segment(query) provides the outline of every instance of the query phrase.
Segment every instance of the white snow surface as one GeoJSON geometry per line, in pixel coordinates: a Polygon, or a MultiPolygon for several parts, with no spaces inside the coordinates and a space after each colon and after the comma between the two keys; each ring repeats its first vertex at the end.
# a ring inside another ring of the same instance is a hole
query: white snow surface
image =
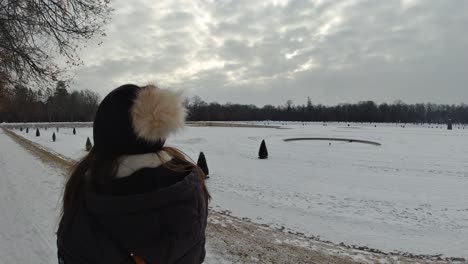
{"type": "MultiPolygon", "coordinates": [[[[188,127],[181,133],[169,139],[166,144],[178,147],[196,161],[200,150],[205,153],[210,171],[209,188],[213,197],[211,208],[217,211],[229,211],[234,216],[250,218],[254,222],[290,229],[337,243],[366,246],[386,251],[399,251],[417,254],[441,254],[452,257],[468,257],[468,127],[454,125],[454,130],[448,131],[444,125],[406,125],[404,129],[398,124],[359,124],[329,123],[325,126],[319,123],[270,122],[270,125],[284,124],[285,129],[218,127],[188,127]],[[295,137],[333,137],[378,141],[382,146],[365,145],[357,143],[326,141],[309,141],[283,142],[284,139],[295,137]],[[257,155],[262,138],[266,140],[270,157],[266,160],[258,160],[257,155]]],[[[84,148],[87,136],[92,139],[92,128],[77,128],[77,135],[73,135],[70,128],[63,128],[57,133],[54,127],[41,131],[41,137],[35,137],[35,128],[28,133],[15,131],[23,136],[72,159],[78,159],[85,154],[84,148]],[[55,130],[58,142],[52,142],[51,135],[55,130]]]]}
{"type": "Polygon", "coordinates": [[[61,170],[49,167],[33,157],[12,140],[0,129],[0,169],[1,173],[0,182],[0,263],[33,263],[44,264],[57,263],[56,237],[55,233],[57,228],[60,209],[59,201],[65,179],[61,170]]]}

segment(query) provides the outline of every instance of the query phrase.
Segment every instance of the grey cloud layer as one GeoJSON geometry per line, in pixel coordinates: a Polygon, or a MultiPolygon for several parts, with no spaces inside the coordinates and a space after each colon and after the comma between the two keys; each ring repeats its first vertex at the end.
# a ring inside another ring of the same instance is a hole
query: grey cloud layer
{"type": "Polygon", "coordinates": [[[152,80],[162,85],[186,90],[188,95],[197,94],[209,101],[251,103],[261,105],[269,103],[282,105],[288,98],[299,104],[304,103],[307,96],[311,96],[315,102],[328,104],[371,99],[379,102],[400,99],[409,102],[423,102],[458,103],[468,101],[468,90],[465,86],[468,81],[468,55],[466,51],[468,40],[465,28],[468,23],[468,1],[418,1],[414,0],[396,1],[354,0],[332,1],[190,1],[128,1],[116,0],[114,18],[108,26],[108,36],[102,45],[84,50],[83,55],[86,65],[76,70],[76,85],[81,88],[91,88],[105,93],[119,85],[128,82],[145,83],[152,80]]]}

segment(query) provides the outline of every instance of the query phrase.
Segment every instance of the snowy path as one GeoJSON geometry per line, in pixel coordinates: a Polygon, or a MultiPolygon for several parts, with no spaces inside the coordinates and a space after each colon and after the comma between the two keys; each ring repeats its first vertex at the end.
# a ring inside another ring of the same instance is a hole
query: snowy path
{"type": "Polygon", "coordinates": [[[11,139],[0,128],[0,169],[1,173],[0,182],[0,263],[4,264],[17,263],[27,263],[48,264],[56,262],[55,232],[60,209],[58,204],[64,177],[61,169],[49,167],[34,157],[11,139]]]}

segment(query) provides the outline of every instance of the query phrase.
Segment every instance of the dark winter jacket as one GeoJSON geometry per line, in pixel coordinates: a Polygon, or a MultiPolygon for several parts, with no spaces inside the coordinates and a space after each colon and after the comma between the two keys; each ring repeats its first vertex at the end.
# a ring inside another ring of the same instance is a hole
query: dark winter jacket
{"type": "Polygon", "coordinates": [[[134,263],[131,254],[141,257],[146,263],[157,264],[173,263],[180,264],[202,263],[205,256],[205,231],[207,223],[207,197],[202,188],[201,182],[195,172],[185,173],[172,171],[163,166],[153,168],[142,168],[127,177],[114,180],[97,193],[88,193],[81,206],[73,216],[62,219],[57,235],[57,239],[59,257],[65,264],[86,263],[134,263]]]}

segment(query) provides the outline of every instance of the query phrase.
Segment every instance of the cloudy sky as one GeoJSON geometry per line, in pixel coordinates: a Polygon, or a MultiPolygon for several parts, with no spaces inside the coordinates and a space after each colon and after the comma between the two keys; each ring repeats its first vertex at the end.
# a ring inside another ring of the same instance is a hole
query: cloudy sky
{"type": "Polygon", "coordinates": [[[172,0],[164,1],[142,0],[112,0],[114,11],[111,23],[106,26],[107,34],[101,47],[91,46],[82,50],[83,66],[75,70],[76,78],[73,87],[93,89],[103,95],[123,83],[145,84],[153,81],[164,87],[184,90],[187,96],[198,95],[206,101],[246,103],[262,106],[266,104],[284,104],[289,98],[296,104],[304,104],[308,95],[314,103],[331,104],[369,100],[388,103],[400,99],[406,102],[468,103],[468,1],[464,0],[290,0],[253,1],[249,0],[214,1],[172,0]]]}

